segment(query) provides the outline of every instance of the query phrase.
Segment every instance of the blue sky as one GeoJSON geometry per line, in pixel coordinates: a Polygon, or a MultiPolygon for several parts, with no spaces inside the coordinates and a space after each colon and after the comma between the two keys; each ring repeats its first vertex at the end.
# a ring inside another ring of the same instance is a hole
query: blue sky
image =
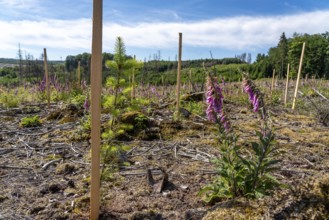
{"type": "MultiPolygon", "coordinates": [[[[103,51],[113,53],[116,36],[120,36],[125,40],[127,55],[135,55],[138,59],[142,60],[151,58],[160,51],[161,59],[168,60],[175,60],[178,48],[178,33],[183,32],[183,60],[205,58],[210,58],[210,50],[214,58],[233,57],[244,52],[250,53],[255,57],[257,53],[266,53],[270,47],[276,46],[283,31],[290,38],[294,32],[314,34],[329,31],[329,0],[207,0],[115,0],[103,0],[103,7],[103,51]]],[[[91,51],[92,9],[92,0],[0,0],[0,57],[17,58],[18,43],[24,54],[30,53],[38,59],[46,47],[48,58],[52,60],[64,60],[66,56],[91,51]]]]}

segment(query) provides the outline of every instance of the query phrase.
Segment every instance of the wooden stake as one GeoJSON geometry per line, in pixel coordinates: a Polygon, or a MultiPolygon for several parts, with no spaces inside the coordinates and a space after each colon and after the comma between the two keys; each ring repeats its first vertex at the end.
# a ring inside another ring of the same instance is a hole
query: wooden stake
{"type": "Polygon", "coordinates": [[[272,98],[273,89],[274,91],[275,81],[275,69],[273,69],[272,79],[271,90],[271,94],[270,92],[271,96],[272,98]]]}
{"type": "MultiPolygon", "coordinates": [[[[131,94],[133,100],[135,97],[135,68],[133,68],[132,73],[132,89],[131,94]]],[[[134,62],[136,60],[136,56],[134,54],[134,62]]]]}
{"type": "Polygon", "coordinates": [[[294,95],[292,106],[292,110],[296,109],[295,108],[296,101],[298,90],[298,89],[300,78],[302,67],[303,58],[304,54],[305,46],[305,41],[303,44],[302,51],[300,59],[299,67],[298,72],[296,84],[294,95]]]}
{"type": "Polygon", "coordinates": [[[179,43],[178,58],[177,75],[177,84],[176,91],[177,95],[176,106],[176,116],[179,117],[180,113],[179,114],[180,104],[180,93],[181,75],[181,68],[182,50],[182,33],[179,33],[179,43]]]}
{"type": "Polygon", "coordinates": [[[80,89],[81,87],[81,78],[80,65],[80,61],[78,61],[77,76],[77,88],[80,89]]]}
{"type": "Polygon", "coordinates": [[[192,89],[193,91],[192,86],[192,72],[190,68],[189,73],[189,93],[192,93],[192,89]]]}
{"type": "Polygon", "coordinates": [[[100,202],[100,124],[101,102],[102,74],[102,0],[93,0],[93,17],[92,40],[91,72],[91,136],[91,183],[90,206],[90,220],[98,220],[99,216],[100,202]]]}
{"type": "Polygon", "coordinates": [[[48,70],[47,59],[47,55],[46,48],[44,48],[44,67],[45,71],[46,85],[47,101],[47,107],[50,108],[50,88],[49,75],[48,70]]]}
{"type": "Polygon", "coordinates": [[[161,75],[162,87],[161,85],[162,89],[162,96],[166,95],[165,94],[164,90],[165,91],[164,89],[165,87],[164,75],[163,74],[161,75]]]}
{"type": "Polygon", "coordinates": [[[288,91],[289,79],[290,68],[290,64],[288,64],[287,69],[286,84],[285,90],[284,101],[284,105],[286,108],[287,102],[287,95],[288,91]]]}

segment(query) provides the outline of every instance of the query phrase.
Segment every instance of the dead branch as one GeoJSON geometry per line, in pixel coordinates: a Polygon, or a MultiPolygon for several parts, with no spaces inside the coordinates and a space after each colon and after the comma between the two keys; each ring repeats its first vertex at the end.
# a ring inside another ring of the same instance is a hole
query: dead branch
{"type": "Polygon", "coordinates": [[[35,150],[36,149],[32,147],[22,139],[19,137],[19,141],[21,142],[27,147],[31,150],[35,150]]]}
{"type": "MultiPolygon", "coordinates": [[[[119,172],[120,175],[125,176],[141,176],[148,175],[148,172],[140,171],[142,172],[119,172]]],[[[161,174],[161,172],[157,170],[152,170],[154,171],[150,170],[152,171],[152,175],[157,175],[161,174]]]]}
{"type": "Polygon", "coordinates": [[[16,149],[10,148],[8,149],[4,148],[0,148],[0,155],[8,154],[9,153],[15,150],[16,149]]]}
{"type": "Polygon", "coordinates": [[[329,99],[327,98],[317,90],[314,88],[311,89],[314,91],[321,97],[325,100],[329,102],[329,99]]]}
{"type": "Polygon", "coordinates": [[[201,151],[197,148],[196,147],[196,151],[201,154],[205,155],[210,158],[215,158],[215,156],[213,155],[211,155],[202,151],[201,151]]]}
{"type": "Polygon", "coordinates": [[[6,169],[20,169],[33,170],[32,168],[26,167],[22,167],[7,165],[0,165],[0,168],[4,169],[8,168],[6,169]]]}
{"type": "Polygon", "coordinates": [[[61,157],[60,159],[56,159],[48,162],[46,163],[42,166],[42,169],[45,170],[51,165],[57,162],[59,162],[63,160],[61,157]]]}

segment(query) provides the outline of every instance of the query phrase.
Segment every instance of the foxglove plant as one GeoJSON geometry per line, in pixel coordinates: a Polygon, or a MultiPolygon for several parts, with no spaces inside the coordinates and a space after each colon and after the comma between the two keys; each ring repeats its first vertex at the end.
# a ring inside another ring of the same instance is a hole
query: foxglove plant
{"type": "Polygon", "coordinates": [[[213,202],[223,198],[233,198],[239,195],[241,188],[241,182],[243,170],[242,165],[237,153],[239,147],[236,143],[237,139],[236,135],[230,130],[230,125],[223,111],[223,98],[222,90],[218,83],[217,78],[213,77],[208,73],[206,84],[207,89],[206,96],[206,101],[208,105],[206,112],[208,120],[217,124],[218,125],[219,137],[218,139],[220,146],[221,157],[213,160],[216,165],[218,172],[218,176],[213,183],[207,185],[198,192],[200,196],[206,195],[204,199],[207,202],[213,202]]]}
{"type": "Polygon", "coordinates": [[[44,77],[42,81],[40,81],[37,85],[37,91],[39,92],[43,92],[41,93],[45,92],[46,88],[46,78],[44,77]]]}
{"type": "Polygon", "coordinates": [[[82,85],[82,90],[86,90],[88,87],[87,82],[84,78],[84,80],[82,80],[81,87],[82,85]]]}
{"type": "Polygon", "coordinates": [[[150,89],[152,95],[153,93],[153,98],[154,98],[159,102],[161,98],[161,95],[157,90],[155,86],[151,86],[150,89]]]}
{"type": "Polygon", "coordinates": [[[230,125],[224,113],[223,108],[223,99],[224,99],[220,85],[218,83],[217,78],[208,75],[206,83],[207,90],[206,95],[206,101],[208,105],[206,112],[208,120],[212,122],[217,123],[220,127],[224,127],[225,131],[228,132],[230,128],[230,125]]]}
{"type": "Polygon", "coordinates": [[[46,98],[46,80],[45,75],[42,80],[38,82],[35,82],[35,86],[34,84],[35,91],[37,94],[38,99],[43,100],[47,99],[46,98]]]}
{"type": "Polygon", "coordinates": [[[229,93],[229,89],[227,88],[227,84],[224,78],[224,77],[221,78],[222,82],[223,90],[227,96],[229,93]]]}
{"type": "MultiPolygon", "coordinates": [[[[258,112],[260,108],[264,110],[264,104],[261,92],[258,89],[252,81],[245,76],[243,79],[242,86],[243,84],[243,91],[248,94],[250,103],[252,104],[254,113],[255,112],[258,112]]],[[[265,112],[262,114],[261,114],[263,121],[265,118],[265,112]]]]}
{"type": "Polygon", "coordinates": [[[269,118],[267,114],[264,102],[263,95],[257,87],[253,82],[253,81],[249,79],[247,74],[244,74],[243,80],[242,83],[243,87],[243,91],[248,94],[250,103],[251,103],[253,107],[253,111],[259,113],[261,118],[261,122],[262,126],[261,127],[261,133],[265,136],[267,135],[266,134],[270,133],[270,129],[268,124],[269,118]]]}
{"type": "Polygon", "coordinates": [[[229,125],[223,112],[223,99],[222,90],[218,84],[217,79],[208,75],[207,82],[207,102],[208,106],[206,114],[209,120],[219,125],[220,137],[219,141],[221,157],[214,159],[217,168],[218,174],[214,182],[205,186],[199,191],[199,195],[204,196],[204,200],[211,203],[220,200],[234,198],[238,196],[245,196],[251,198],[257,198],[267,194],[272,189],[281,184],[269,173],[278,168],[275,165],[280,161],[274,159],[278,154],[277,148],[273,146],[274,137],[271,130],[266,132],[268,127],[266,122],[267,118],[265,112],[264,103],[260,92],[252,81],[246,78],[243,82],[244,90],[249,95],[249,99],[253,106],[253,111],[258,112],[261,108],[261,118],[263,122],[262,133],[256,132],[260,140],[258,143],[254,142],[251,143],[254,153],[249,157],[243,157],[240,151],[241,147],[237,145],[237,137],[232,130],[229,130],[229,125]]]}
{"type": "Polygon", "coordinates": [[[258,197],[263,195],[267,193],[267,191],[272,189],[277,186],[280,186],[280,184],[276,179],[276,178],[270,175],[270,172],[278,169],[279,168],[275,165],[281,161],[273,158],[279,155],[277,147],[274,144],[274,135],[270,126],[269,125],[270,119],[267,114],[262,94],[253,82],[249,78],[248,80],[248,75],[244,74],[243,82],[242,82],[244,91],[248,94],[250,103],[252,104],[254,112],[259,112],[261,120],[261,132],[256,132],[256,134],[259,138],[259,142],[251,142],[253,153],[250,158],[246,158],[239,156],[246,168],[245,189],[245,194],[254,197],[258,197]]]}
{"type": "Polygon", "coordinates": [[[57,77],[56,76],[56,75],[52,77],[50,77],[50,81],[54,88],[55,88],[56,92],[62,92],[63,90],[63,88],[60,83],[57,77]]]}
{"type": "Polygon", "coordinates": [[[85,100],[84,103],[83,107],[84,107],[85,112],[88,112],[90,107],[89,98],[89,96],[87,95],[85,100]]]}

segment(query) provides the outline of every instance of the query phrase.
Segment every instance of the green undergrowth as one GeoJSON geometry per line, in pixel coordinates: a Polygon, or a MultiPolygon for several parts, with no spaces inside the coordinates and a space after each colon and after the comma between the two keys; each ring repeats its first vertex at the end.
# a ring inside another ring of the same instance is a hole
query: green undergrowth
{"type": "Polygon", "coordinates": [[[42,122],[38,115],[35,116],[25,117],[21,119],[20,126],[23,127],[37,127],[42,125],[42,122]]]}

